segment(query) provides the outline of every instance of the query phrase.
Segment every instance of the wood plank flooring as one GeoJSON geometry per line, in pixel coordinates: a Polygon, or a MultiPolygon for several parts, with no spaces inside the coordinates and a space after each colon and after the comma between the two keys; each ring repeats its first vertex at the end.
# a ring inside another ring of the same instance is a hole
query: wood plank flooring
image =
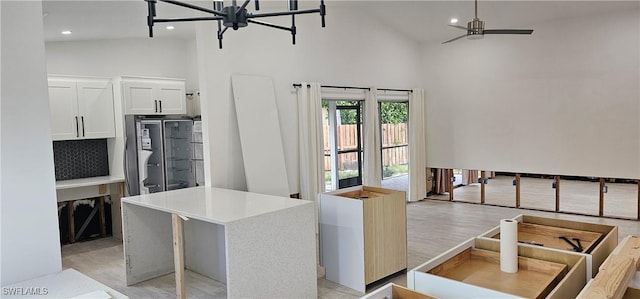
{"type": "MultiPolygon", "coordinates": [[[[511,218],[520,214],[536,215],[545,217],[614,225],[619,226],[619,240],[629,234],[640,235],[640,221],[612,219],[522,210],[517,209],[460,203],[427,200],[408,204],[407,208],[408,226],[408,268],[412,269],[456,245],[470,238],[478,235],[498,225],[500,219],[511,218]]],[[[93,241],[62,246],[63,268],[73,268],[133,298],[175,298],[175,283],[173,274],[168,275],[128,287],[125,285],[122,243],[112,238],[106,238],[93,241]]],[[[225,286],[222,284],[187,270],[186,275],[188,298],[225,298],[225,286]]],[[[321,278],[318,282],[318,298],[359,298],[362,294],[321,278]]],[[[370,291],[391,281],[406,287],[406,273],[400,273],[394,276],[386,278],[371,286],[370,291]]],[[[153,248],[149,248],[149,254],[153,254],[153,248]]]]}

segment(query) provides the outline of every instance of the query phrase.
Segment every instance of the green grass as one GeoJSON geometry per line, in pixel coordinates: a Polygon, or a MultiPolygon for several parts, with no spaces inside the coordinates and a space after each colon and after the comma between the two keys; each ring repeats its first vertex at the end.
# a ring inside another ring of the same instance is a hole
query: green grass
{"type": "MultiPolygon", "coordinates": [[[[383,168],[383,178],[391,177],[392,176],[404,174],[408,173],[408,164],[404,164],[400,165],[393,165],[387,166],[383,168]]],[[[339,179],[343,179],[358,176],[358,170],[341,170],[338,175],[339,179]]],[[[331,171],[325,171],[325,182],[331,182],[331,171]]]]}

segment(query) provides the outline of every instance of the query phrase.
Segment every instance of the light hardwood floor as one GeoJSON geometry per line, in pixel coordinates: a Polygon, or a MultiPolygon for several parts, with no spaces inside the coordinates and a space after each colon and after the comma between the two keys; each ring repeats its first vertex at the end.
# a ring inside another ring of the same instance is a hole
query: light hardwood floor
{"type": "MultiPolygon", "coordinates": [[[[560,179],[560,211],[590,215],[599,215],[599,182],[579,181],[560,179]]],[[[611,183],[606,183],[608,190],[604,197],[604,216],[627,218],[635,219],[637,216],[638,188],[637,184],[620,183],[611,183]]],[[[555,201],[556,191],[551,187],[555,179],[546,179],[526,177],[521,177],[521,207],[526,208],[546,210],[555,211],[555,201]]],[[[515,207],[515,187],[512,182],[516,177],[508,176],[498,176],[489,180],[485,187],[485,203],[497,205],[515,207]]],[[[480,184],[476,183],[454,189],[454,201],[480,203],[481,197],[480,184]]],[[[450,196],[446,195],[433,195],[428,197],[433,199],[448,200],[450,196]]]]}
{"type": "MultiPolygon", "coordinates": [[[[500,219],[511,218],[520,214],[538,215],[545,217],[614,225],[619,226],[619,240],[628,234],[640,235],[640,221],[612,219],[534,211],[527,211],[518,209],[428,200],[407,204],[408,232],[408,268],[412,269],[456,245],[470,238],[478,235],[498,225],[500,219]]],[[[63,268],[73,268],[133,298],[175,298],[174,275],[168,275],[129,287],[124,283],[124,271],[123,252],[121,243],[111,237],[88,242],[62,246],[63,268]]],[[[224,285],[192,272],[187,271],[187,294],[189,298],[222,298],[226,295],[224,285]]],[[[359,298],[362,294],[324,279],[318,279],[318,298],[359,298]]],[[[406,287],[406,273],[400,273],[392,277],[383,280],[370,287],[369,292],[390,281],[406,287]]],[[[149,254],[153,254],[153,248],[149,248],[149,254]]]]}

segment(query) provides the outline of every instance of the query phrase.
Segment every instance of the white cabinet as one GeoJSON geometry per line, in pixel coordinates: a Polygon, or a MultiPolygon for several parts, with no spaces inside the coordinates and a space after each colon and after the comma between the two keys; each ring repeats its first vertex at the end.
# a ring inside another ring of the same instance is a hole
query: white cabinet
{"type": "Polygon", "coordinates": [[[164,79],[128,78],[123,78],[123,92],[125,107],[125,114],[144,115],[161,115],[186,114],[186,105],[185,84],[184,80],[164,79]]]}
{"type": "Polygon", "coordinates": [[[107,79],[60,77],[49,77],[48,84],[51,119],[51,131],[53,140],[87,139],[96,138],[110,138],[115,137],[114,108],[112,83],[107,79]]]}

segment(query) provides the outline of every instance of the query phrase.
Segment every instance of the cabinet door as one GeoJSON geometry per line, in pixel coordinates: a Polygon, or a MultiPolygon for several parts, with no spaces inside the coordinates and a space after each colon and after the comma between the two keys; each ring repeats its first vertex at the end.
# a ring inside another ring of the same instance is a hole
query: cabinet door
{"type": "Polygon", "coordinates": [[[113,93],[112,84],[107,81],[100,81],[96,82],[77,82],[78,102],[78,114],[80,118],[80,136],[86,138],[108,138],[115,137],[114,109],[113,100],[113,93]]]}
{"type": "Polygon", "coordinates": [[[79,125],[77,117],[78,113],[76,83],[74,82],[58,80],[48,80],[48,86],[50,107],[51,123],[51,132],[53,140],[63,140],[76,139],[80,136],[78,130],[79,125]]]}
{"type": "Polygon", "coordinates": [[[153,82],[139,81],[128,81],[123,84],[124,88],[125,114],[131,114],[144,115],[157,114],[159,110],[158,107],[158,102],[156,97],[157,89],[157,84],[153,82]]]}
{"type": "Polygon", "coordinates": [[[177,82],[163,82],[158,85],[158,99],[160,102],[159,113],[164,115],[177,114],[186,114],[186,104],[185,87],[185,83],[181,81],[177,82]]]}

